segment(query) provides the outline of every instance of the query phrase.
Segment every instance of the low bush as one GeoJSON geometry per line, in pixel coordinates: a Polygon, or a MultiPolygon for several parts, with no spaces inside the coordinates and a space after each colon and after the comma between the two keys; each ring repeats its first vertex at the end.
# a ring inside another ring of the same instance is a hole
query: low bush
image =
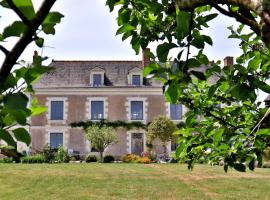
{"type": "Polygon", "coordinates": [[[124,156],[123,156],[121,160],[126,163],[137,163],[137,162],[140,157],[134,154],[128,154],[124,156]]]}
{"type": "Polygon", "coordinates": [[[70,156],[68,154],[67,150],[64,150],[66,149],[62,146],[59,146],[58,151],[57,149],[56,161],[62,163],[68,163],[70,160],[70,156]]]}
{"type": "Polygon", "coordinates": [[[21,158],[21,163],[26,163],[30,164],[35,163],[43,163],[45,162],[45,158],[44,155],[40,154],[35,154],[37,155],[30,156],[26,156],[21,158]]]}
{"type": "Polygon", "coordinates": [[[140,163],[147,164],[151,163],[151,159],[148,157],[139,157],[139,160],[138,158],[137,163],[140,163]]]}
{"type": "Polygon", "coordinates": [[[97,162],[97,157],[94,155],[87,155],[85,158],[85,162],[89,163],[92,162],[97,162]]]}
{"type": "Polygon", "coordinates": [[[105,157],[104,155],[103,162],[105,163],[109,163],[114,162],[115,158],[111,155],[106,155],[105,157]]]}
{"type": "Polygon", "coordinates": [[[44,146],[42,152],[43,155],[46,163],[50,163],[54,162],[56,155],[55,157],[56,153],[54,149],[52,149],[48,144],[44,146]]]}
{"type": "Polygon", "coordinates": [[[0,163],[13,163],[13,158],[9,157],[3,157],[5,158],[0,158],[0,163]]]}

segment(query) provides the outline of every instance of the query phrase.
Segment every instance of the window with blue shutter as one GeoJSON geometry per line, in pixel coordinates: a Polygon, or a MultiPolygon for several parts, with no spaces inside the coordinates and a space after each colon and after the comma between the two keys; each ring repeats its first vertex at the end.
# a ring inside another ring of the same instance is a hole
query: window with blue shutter
{"type": "Polygon", "coordinates": [[[97,120],[104,119],[104,102],[102,101],[91,101],[91,120],[97,120]]]}
{"type": "Polygon", "coordinates": [[[170,104],[170,116],[171,120],[181,120],[182,118],[182,105],[180,104],[170,104]]]}
{"type": "Polygon", "coordinates": [[[130,102],[131,106],[131,120],[143,120],[143,101],[132,101],[130,102]]]}
{"type": "Polygon", "coordinates": [[[141,85],[141,76],[139,75],[132,75],[132,85],[139,86],[141,85]]]}
{"type": "Polygon", "coordinates": [[[50,112],[51,114],[50,119],[53,120],[62,120],[64,119],[63,114],[64,116],[64,101],[51,101],[51,105],[50,112]]]}
{"type": "Polygon", "coordinates": [[[63,133],[50,133],[50,147],[54,149],[58,148],[60,145],[63,145],[63,133]]]}

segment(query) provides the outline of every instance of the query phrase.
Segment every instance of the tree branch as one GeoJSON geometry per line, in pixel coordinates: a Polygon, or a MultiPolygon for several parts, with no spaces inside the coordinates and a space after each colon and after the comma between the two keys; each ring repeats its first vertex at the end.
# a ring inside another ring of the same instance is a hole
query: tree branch
{"type": "Polygon", "coordinates": [[[12,0],[6,0],[6,1],[11,9],[17,14],[24,23],[25,24],[29,26],[30,26],[30,22],[26,17],[21,11],[14,3],[12,0]]]}
{"type": "Polygon", "coordinates": [[[0,84],[3,84],[10,73],[14,65],[16,64],[17,60],[22,53],[28,45],[32,42],[33,38],[34,34],[35,35],[38,28],[42,23],[48,14],[51,8],[57,0],[44,0],[40,8],[33,19],[30,21],[30,25],[28,26],[27,27],[22,36],[18,41],[13,48],[7,55],[1,67],[0,72],[0,84]]]}
{"type": "Polygon", "coordinates": [[[0,45],[0,50],[6,55],[10,54],[9,53],[9,52],[4,46],[0,45]]]}

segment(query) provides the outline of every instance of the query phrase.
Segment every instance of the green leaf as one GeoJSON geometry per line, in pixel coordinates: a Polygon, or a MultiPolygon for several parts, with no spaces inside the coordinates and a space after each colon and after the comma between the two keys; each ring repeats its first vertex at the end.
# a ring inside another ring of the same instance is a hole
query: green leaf
{"type": "Polygon", "coordinates": [[[203,72],[195,71],[191,70],[190,73],[192,74],[200,80],[206,80],[206,78],[203,72]]]}
{"type": "Polygon", "coordinates": [[[128,24],[125,24],[123,25],[117,30],[116,35],[122,34],[123,33],[131,31],[136,29],[137,28],[128,24]]]}
{"type": "Polygon", "coordinates": [[[262,59],[257,56],[254,57],[254,58],[249,61],[248,65],[248,69],[255,71],[258,69],[262,61],[262,59]]]}
{"type": "Polygon", "coordinates": [[[215,132],[214,137],[214,143],[216,147],[220,142],[222,140],[222,136],[224,132],[224,129],[223,128],[219,128],[221,129],[217,129],[215,132]]]}
{"type": "Polygon", "coordinates": [[[252,84],[253,82],[254,86],[258,87],[258,88],[267,93],[270,93],[270,85],[269,85],[266,83],[257,79],[253,79],[252,84]]]}
{"type": "Polygon", "coordinates": [[[254,171],[255,167],[255,159],[253,159],[249,162],[249,166],[248,164],[250,170],[253,171],[254,171]]]}
{"type": "Polygon", "coordinates": [[[20,37],[25,30],[26,29],[26,25],[22,22],[20,21],[16,21],[14,22],[10,25],[5,28],[2,35],[3,39],[13,36],[18,37],[20,37]]]}
{"type": "Polygon", "coordinates": [[[35,17],[35,12],[32,2],[32,0],[12,0],[13,2],[19,9],[24,15],[29,20],[33,19],[34,15],[35,17]]]}
{"type": "Polygon", "coordinates": [[[30,145],[31,141],[31,138],[29,133],[23,128],[18,128],[12,131],[13,132],[15,137],[17,140],[18,141],[24,142],[26,144],[28,145],[26,146],[30,145]]]}
{"type": "Polygon", "coordinates": [[[35,40],[36,45],[39,47],[43,47],[44,41],[44,39],[39,37],[39,38],[35,40]]]}
{"type": "Polygon", "coordinates": [[[191,13],[177,10],[176,23],[177,21],[177,33],[176,38],[180,41],[187,36],[189,32],[189,28],[190,14],[191,13]]]}
{"type": "Polygon", "coordinates": [[[261,129],[257,131],[256,135],[270,135],[270,129],[261,129]]]}
{"type": "Polygon", "coordinates": [[[158,45],[157,50],[157,54],[159,61],[165,63],[163,62],[167,62],[168,59],[167,58],[168,55],[170,50],[173,48],[177,47],[177,45],[173,43],[166,43],[165,41],[165,43],[158,45]]]}
{"type": "Polygon", "coordinates": [[[44,33],[49,34],[53,34],[53,35],[55,34],[55,30],[54,27],[56,24],[61,22],[61,18],[62,18],[65,16],[58,12],[50,12],[45,19],[42,24],[42,29],[44,33]]]}
{"type": "Polygon", "coordinates": [[[256,97],[256,92],[255,94],[254,89],[251,88],[245,84],[238,84],[240,85],[235,85],[231,90],[231,92],[232,96],[233,96],[238,99],[244,101],[248,99],[249,99],[253,102],[255,101],[256,97]]]}
{"type": "Polygon", "coordinates": [[[189,68],[196,67],[200,67],[201,66],[201,62],[197,59],[196,58],[192,58],[188,60],[188,64],[189,68]]]}
{"type": "Polygon", "coordinates": [[[11,146],[16,147],[16,143],[13,138],[8,131],[4,130],[5,129],[0,129],[0,139],[4,140],[7,144],[11,146]]]}
{"type": "Polygon", "coordinates": [[[215,93],[218,87],[218,85],[212,85],[209,89],[208,94],[208,98],[214,97],[213,96],[215,93]]]}
{"type": "Polygon", "coordinates": [[[235,170],[239,171],[240,172],[245,172],[246,170],[246,166],[244,164],[240,163],[235,163],[233,166],[235,170]]]}
{"type": "Polygon", "coordinates": [[[27,107],[28,99],[26,95],[20,92],[19,93],[11,94],[6,95],[4,98],[4,102],[5,108],[6,106],[8,110],[19,110],[23,109],[22,110],[26,108],[27,107]]]}
{"type": "Polygon", "coordinates": [[[207,22],[212,20],[218,16],[218,14],[216,13],[212,13],[214,14],[211,14],[204,16],[204,22],[207,22]]]}

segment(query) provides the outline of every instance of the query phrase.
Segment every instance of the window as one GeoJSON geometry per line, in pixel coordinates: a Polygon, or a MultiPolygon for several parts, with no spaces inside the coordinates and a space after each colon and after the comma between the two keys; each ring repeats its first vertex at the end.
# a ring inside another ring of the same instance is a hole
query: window
{"type": "Polygon", "coordinates": [[[63,133],[50,133],[50,145],[52,149],[55,149],[59,147],[59,145],[63,145],[63,133]]]}
{"type": "Polygon", "coordinates": [[[102,75],[100,74],[93,74],[93,86],[101,86],[102,84],[102,75]]]}
{"type": "Polygon", "coordinates": [[[170,118],[173,120],[181,120],[182,118],[182,105],[180,104],[170,104],[170,118]]]}
{"type": "Polygon", "coordinates": [[[104,101],[91,101],[91,120],[97,120],[104,119],[104,101]]]}
{"type": "Polygon", "coordinates": [[[143,120],[143,101],[132,101],[130,102],[131,106],[131,120],[143,120]]]}
{"type": "Polygon", "coordinates": [[[50,119],[53,120],[63,120],[64,112],[64,101],[51,101],[50,113],[51,113],[50,119]]]}
{"type": "Polygon", "coordinates": [[[139,75],[132,75],[132,85],[139,86],[141,85],[141,76],[139,75]]]}

